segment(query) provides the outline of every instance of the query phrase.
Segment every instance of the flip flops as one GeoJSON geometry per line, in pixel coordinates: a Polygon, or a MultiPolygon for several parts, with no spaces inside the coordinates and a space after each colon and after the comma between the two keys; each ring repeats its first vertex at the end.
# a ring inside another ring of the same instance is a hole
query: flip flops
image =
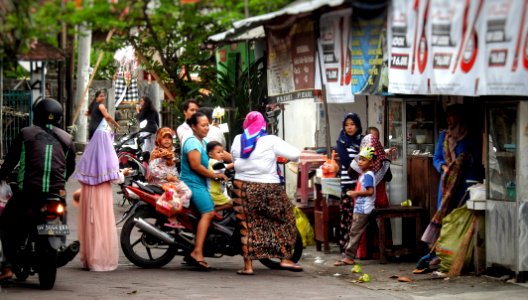
{"type": "Polygon", "coordinates": [[[211,268],[207,263],[206,261],[202,261],[202,260],[199,261],[190,255],[187,258],[187,263],[203,271],[207,271],[211,270],[211,268]]]}
{"type": "Polygon", "coordinates": [[[252,275],[256,274],[252,271],[248,271],[241,269],[243,270],[238,270],[236,273],[236,274],[241,275],[252,275]]]}
{"type": "Polygon", "coordinates": [[[340,266],[353,265],[355,264],[355,260],[347,261],[344,259],[341,260],[339,260],[334,263],[334,266],[340,266]]]}
{"type": "Polygon", "coordinates": [[[294,272],[302,272],[303,270],[303,269],[300,265],[294,264],[285,264],[281,263],[280,266],[282,270],[286,270],[294,272]]]}

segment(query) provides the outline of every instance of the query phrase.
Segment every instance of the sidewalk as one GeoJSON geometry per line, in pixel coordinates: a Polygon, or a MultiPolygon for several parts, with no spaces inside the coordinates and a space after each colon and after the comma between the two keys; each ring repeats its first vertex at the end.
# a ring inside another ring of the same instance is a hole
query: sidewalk
{"type": "Polygon", "coordinates": [[[310,246],[305,249],[300,263],[304,266],[305,270],[321,276],[328,276],[373,290],[384,291],[388,294],[399,296],[405,299],[454,299],[525,299],[528,292],[528,284],[515,284],[512,279],[508,282],[487,276],[474,276],[470,274],[452,278],[443,278],[435,277],[432,273],[424,274],[412,274],[416,261],[395,261],[384,264],[380,264],[378,260],[357,260],[356,263],[360,265],[362,273],[355,273],[351,271],[353,266],[343,266],[337,267],[333,266],[334,262],[341,258],[337,245],[331,243],[331,252],[326,254],[322,251],[316,251],[315,246],[310,246]],[[357,282],[358,278],[365,273],[370,275],[370,282],[357,282]],[[405,276],[410,282],[399,282],[405,276]]]}

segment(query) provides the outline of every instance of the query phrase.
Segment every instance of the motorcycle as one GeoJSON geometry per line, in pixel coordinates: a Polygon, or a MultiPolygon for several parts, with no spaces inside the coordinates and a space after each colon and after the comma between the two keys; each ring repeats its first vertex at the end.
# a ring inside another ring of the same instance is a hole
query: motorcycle
{"type": "Polygon", "coordinates": [[[150,153],[141,150],[146,138],[150,138],[150,135],[144,136],[140,136],[141,131],[146,125],[146,121],[142,121],[139,126],[140,128],[138,131],[130,132],[122,137],[113,145],[118,157],[120,166],[120,169],[129,168],[133,171],[133,179],[138,180],[145,180],[148,175],[148,164],[150,153]]]}
{"type": "MultiPolygon", "coordinates": [[[[126,219],[121,231],[120,242],[124,255],[136,266],[144,268],[159,268],[167,264],[177,255],[188,257],[194,248],[195,233],[200,219],[200,214],[192,205],[175,216],[182,228],[173,228],[170,224],[167,217],[156,210],[156,202],[163,193],[161,187],[145,184],[134,180],[132,185],[125,186],[125,196],[136,201],[125,213],[126,219]]],[[[212,222],[205,240],[203,251],[205,257],[217,258],[226,255],[230,256],[241,255],[242,246],[239,226],[233,211],[224,211],[224,215],[215,217],[212,222]]],[[[292,254],[291,261],[298,262],[301,257],[303,249],[301,234],[297,233],[295,244],[292,254]]],[[[271,269],[282,269],[279,259],[259,259],[261,263],[271,269]]]]}
{"type": "Polygon", "coordinates": [[[53,288],[56,279],[57,269],[65,265],[74,258],[79,251],[79,242],[76,241],[66,247],[66,237],[69,233],[69,228],[67,224],[66,202],[64,197],[54,194],[44,194],[41,199],[38,199],[37,210],[30,213],[29,224],[29,230],[26,234],[23,244],[18,247],[12,265],[12,269],[18,281],[23,281],[27,279],[29,275],[33,275],[38,274],[39,285],[41,289],[48,290],[53,288]]]}

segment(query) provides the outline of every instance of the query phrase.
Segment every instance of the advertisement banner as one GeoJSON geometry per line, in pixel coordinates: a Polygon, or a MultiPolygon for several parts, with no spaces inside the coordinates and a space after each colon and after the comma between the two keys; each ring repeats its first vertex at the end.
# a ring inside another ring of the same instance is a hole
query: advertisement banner
{"type": "Polygon", "coordinates": [[[350,40],[347,44],[350,50],[347,49],[345,74],[345,84],[350,82],[353,94],[379,94],[386,93],[388,83],[386,69],[388,62],[385,28],[387,16],[385,12],[376,17],[368,20],[364,19],[359,15],[353,14],[352,21],[350,40]],[[351,68],[351,73],[348,69],[351,68]]]}
{"type": "Polygon", "coordinates": [[[315,65],[315,39],[313,22],[307,18],[296,20],[292,25],[270,25],[265,27],[268,46],[268,95],[273,101],[282,102],[297,99],[296,97],[307,98],[313,97],[314,94],[316,70],[315,65]]]}
{"type": "Polygon", "coordinates": [[[482,60],[483,68],[487,71],[482,74],[478,92],[481,95],[528,95],[528,0],[486,0],[483,9],[484,13],[479,30],[480,32],[479,39],[485,47],[482,60]]]}
{"type": "Polygon", "coordinates": [[[322,76],[326,91],[326,99],[328,103],[339,103],[354,102],[351,85],[352,74],[351,63],[351,53],[348,46],[350,43],[350,34],[352,9],[345,9],[322,14],[320,20],[320,37],[318,41],[318,50],[321,67],[322,76]]]}
{"type": "Polygon", "coordinates": [[[480,60],[483,54],[483,47],[478,38],[478,23],[481,18],[483,0],[469,1],[431,0],[429,32],[431,37],[430,42],[432,65],[430,85],[430,94],[442,94],[465,95],[471,96],[476,95],[481,64],[480,60]]]}
{"type": "Polygon", "coordinates": [[[388,19],[389,70],[389,93],[416,94],[428,94],[429,68],[428,41],[426,31],[427,18],[430,0],[393,0],[388,19]]]}
{"type": "Polygon", "coordinates": [[[388,17],[389,69],[389,92],[405,94],[431,94],[472,96],[487,95],[528,95],[528,0],[469,0],[461,1],[439,0],[394,0],[388,17]]]}

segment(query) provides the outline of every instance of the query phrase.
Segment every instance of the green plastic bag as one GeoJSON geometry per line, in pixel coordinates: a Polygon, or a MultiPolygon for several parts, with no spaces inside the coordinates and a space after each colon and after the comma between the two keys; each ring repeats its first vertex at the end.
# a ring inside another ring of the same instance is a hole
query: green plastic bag
{"type": "Polygon", "coordinates": [[[309,246],[315,244],[314,233],[314,231],[307,217],[298,207],[294,207],[294,213],[296,221],[296,226],[298,229],[301,235],[303,243],[303,247],[309,246]]]}
{"type": "MultiPolygon", "coordinates": [[[[466,233],[472,225],[472,220],[473,214],[465,205],[464,206],[453,210],[450,214],[443,218],[440,234],[437,245],[435,249],[437,255],[441,260],[439,267],[439,270],[443,272],[448,272],[464,238],[466,233]]],[[[470,264],[472,259],[473,239],[471,239],[464,261],[464,265],[466,266],[470,264]]]]}

